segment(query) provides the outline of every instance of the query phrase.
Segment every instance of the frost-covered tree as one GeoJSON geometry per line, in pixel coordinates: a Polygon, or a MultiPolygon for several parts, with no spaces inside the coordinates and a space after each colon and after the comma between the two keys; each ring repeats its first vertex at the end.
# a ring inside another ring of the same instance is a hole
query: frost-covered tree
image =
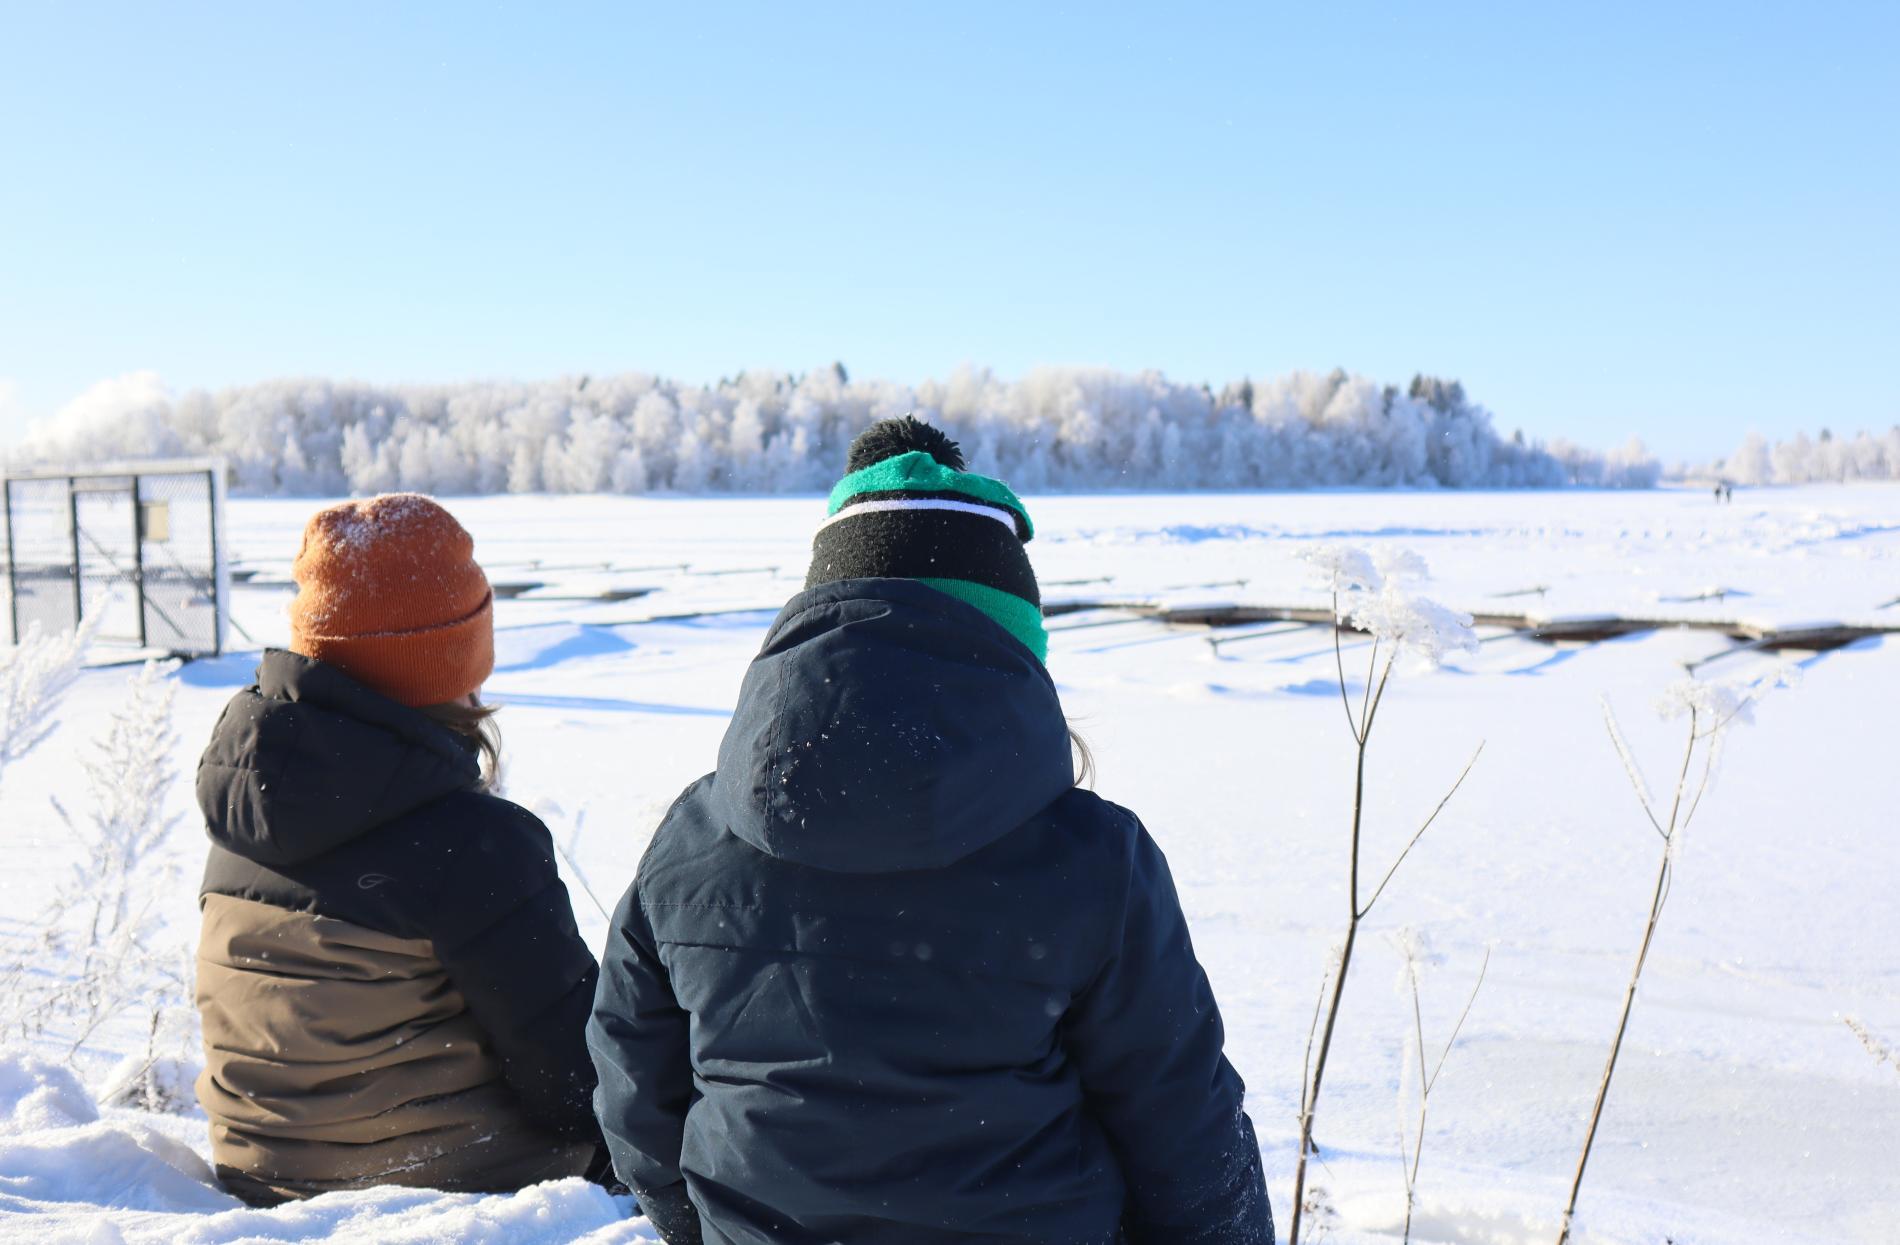
{"type": "MultiPolygon", "coordinates": [[[[1658,471],[1638,442],[1607,455],[1567,445],[1544,446],[1498,435],[1490,414],[1453,381],[1418,375],[1405,390],[1338,370],[1212,386],[1180,384],[1152,371],[1132,374],[1092,368],[1039,368],[1012,382],[973,366],[915,386],[855,379],[839,364],[797,375],[751,370],[711,385],[686,385],[645,374],[419,387],[289,379],[173,399],[149,373],[97,385],[20,449],[21,461],[80,461],[161,454],[220,454],[231,462],[235,492],[253,495],[329,495],[411,488],[439,493],[548,492],[808,492],[827,487],[852,436],[869,422],[913,411],[954,429],[986,468],[1029,490],[1189,488],[1647,486],[1658,471]]],[[[1885,460],[1841,444],[1842,472],[1885,460]]]]}
{"type": "Polygon", "coordinates": [[[1770,444],[1760,434],[1751,432],[1734,454],[1709,466],[1708,473],[1746,485],[1900,480],[1900,424],[1881,434],[1861,430],[1851,438],[1837,436],[1824,427],[1814,439],[1801,432],[1789,440],[1770,444]]]}
{"type": "Polygon", "coordinates": [[[1761,434],[1751,432],[1740,447],[1721,465],[1716,474],[1735,483],[1752,486],[1770,483],[1773,478],[1773,465],[1769,446],[1761,434]]]}

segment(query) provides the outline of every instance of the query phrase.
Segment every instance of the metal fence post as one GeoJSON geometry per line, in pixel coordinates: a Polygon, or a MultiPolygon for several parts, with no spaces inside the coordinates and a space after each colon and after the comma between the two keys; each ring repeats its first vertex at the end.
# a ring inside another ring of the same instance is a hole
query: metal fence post
{"type": "Polygon", "coordinates": [[[7,575],[9,598],[9,617],[11,642],[17,645],[20,641],[19,608],[12,502],[12,479],[0,480],[0,509],[4,509],[4,522],[7,546],[7,575]]]}
{"type": "Polygon", "coordinates": [[[210,573],[214,611],[213,622],[213,656],[222,656],[223,623],[227,606],[224,599],[223,580],[219,573],[220,551],[218,525],[218,482],[216,469],[208,469],[205,474],[207,485],[207,497],[212,564],[210,573]]]}
{"type": "Polygon", "coordinates": [[[76,477],[67,479],[68,487],[68,506],[71,542],[74,609],[76,626],[83,621],[83,590],[81,565],[80,530],[77,500],[78,493],[76,477]]]}
{"type": "Polygon", "coordinates": [[[135,473],[132,477],[132,508],[134,585],[138,617],[138,635],[141,648],[148,647],[147,612],[147,603],[143,555],[143,548],[145,536],[145,518],[142,500],[141,477],[135,473]]]}

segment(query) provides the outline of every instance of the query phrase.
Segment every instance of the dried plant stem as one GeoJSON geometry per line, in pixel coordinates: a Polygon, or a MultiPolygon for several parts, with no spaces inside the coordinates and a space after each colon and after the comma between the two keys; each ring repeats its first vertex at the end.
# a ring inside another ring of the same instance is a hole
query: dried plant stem
{"type": "MultiPolygon", "coordinates": [[[[1426,1073],[1422,1015],[1415,964],[1408,964],[1415,1023],[1415,1048],[1419,1059],[1420,1095],[1416,1137],[1411,1146],[1410,1164],[1401,1168],[1405,1171],[1406,1210],[1402,1240],[1403,1245],[1409,1245],[1411,1224],[1416,1202],[1416,1191],[1426,1131],[1430,1095],[1471,1011],[1486,976],[1490,954],[1488,947],[1477,979],[1462,1011],[1432,1069],[1426,1073]]],[[[1406,1139],[1401,1135],[1401,1151],[1403,1160],[1406,1139]]]]}
{"type": "MultiPolygon", "coordinates": [[[[1633,786],[1652,824],[1662,833],[1663,848],[1640,947],[1626,990],[1617,1028],[1602,1072],[1562,1220],[1557,1245],[1568,1245],[1578,1198],[1627,1030],[1639,984],[1669,892],[1676,845],[1689,818],[1682,818],[1687,782],[1697,745],[1704,737],[1698,733],[1698,713],[1690,712],[1688,737],[1667,820],[1656,818],[1622,735],[1605,707],[1611,736],[1628,769],[1633,786]]],[[[1705,765],[1702,781],[1689,805],[1691,818],[1708,783],[1711,766],[1705,765]]]]}
{"type": "Polygon", "coordinates": [[[1318,1027],[1321,1011],[1326,999],[1327,987],[1330,983],[1330,974],[1322,980],[1320,988],[1316,995],[1315,1008],[1309,1027],[1303,1060],[1301,1090],[1302,1094],[1301,1109],[1302,1119],[1306,1115],[1309,1104],[1307,1096],[1310,1090],[1313,1046],[1318,1027]]]}
{"type": "MultiPolygon", "coordinates": [[[[1358,896],[1365,760],[1376,697],[1353,726],[1356,749],[1354,790],[1350,820],[1350,852],[1347,929],[1331,984],[1325,1018],[1310,1081],[1302,1087],[1302,1107],[1300,1115],[1300,1148],[1297,1163],[1289,1244],[1297,1245],[1303,1217],[1307,1168],[1313,1149],[1313,1122],[1359,928],[1363,915],[1358,896]]],[[[1381,695],[1386,680],[1379,679],[1381,695]]],[[[1389,675],[1390,659],[1385,670],[1389,675]]]]}
{"type": "Polygon", "coordinates": [[[1402,850],[1382,879],[1360,915],[1370,911],[1413,848],[1420,840],[1462,785],[1482,753],[1484,743],[1480,742],[1479,746],[1452,786],[1420,828],[1402,850]]]}
{"type": "Polygon", "coordinates": [[[1842,1017],[1845,1024],[1877,1063],[1890,1066],[1900,1072],[1900,1053],[1877,1036],[1854,1016],[1842,1017]]]}
{"type": "Polygon", "coordinates": [[[1336,667],[1339,689],[1349,728],[1356,744],[1363,744],[1359,725],[1352,710],[1347,692],[1340,635],[1342,628],[1339,623],[1339,595],[1336,589],[1332,596],[1332,606],[1334,618],[1334,632],[1336,667]]]}
{"type": "Polygon", "coordinates": [[[1325,1018],[1311,1063],[1310,1078],[1303,1077],[1299,1122],[1300,1138],[1288,1245],[1298,1245],[1303,1218],[1308,1164],[1314,1152],[1313,1131],[1315,1115],[1361,922],[1367,917],[1399,865],[1463,781],[1463,774],[1400,854],[1368,901],[1361,903],[1361,852],[1365,789],[1365,766],[1370,737],[1390,676],[1396,652],[1387,653],[1382,664],[1376,643],[1369,659],[1366,686],[1356,721],[1344,687],[1343,660],[1338,657],[1337,597],[1335,593],[1335,641],[1342,699],[1356,746],[1353,796],[1350,810],[1348,920],[1338,962],[1326,994],[1325,1018]]]}
{"type": "Polygon", "coordinates": [[[1641,974],[1651,945],[1665,896],[1670,865],[1666,849],[1659,872],[1644,935],[1634,969],[1627,986],[1618,1026],[1599,1084],[1582,1149],[1565,1209],[1558,1244],[1563,1245],[1568,1242],[1576,1205],[1590,1155],[1626,1032],[1641,974]]]}
{"type": "Polygon", "coordinates": [[[597,909],[611,924],[612,916],[593,889],[584,871],[580,869],[569,849],[578,842],[587,811],[583,809],[576,818],[568,846],[563,846],[558,839],[551,838],[563,861],[567,864],[570,873],[597,909]]]}

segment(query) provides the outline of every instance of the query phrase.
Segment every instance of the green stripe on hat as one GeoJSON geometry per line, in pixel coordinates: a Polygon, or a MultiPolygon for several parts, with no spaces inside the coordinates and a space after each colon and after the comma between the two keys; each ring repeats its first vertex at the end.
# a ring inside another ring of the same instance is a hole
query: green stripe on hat
{"type": "Polygon", "coordinates": [[[1021,520],[1025,540],[1033,538],[1034,528],[1025,506],[1012,490],[1000,480],[945,466],[925,451],[911,451],[873,464],[844,476],[830,493],[827,515],[834,515],[855,497],[862,494],[912,491],[955,492],[989,504],[1007,508],[1021,520]]]}
{"type": "Polygon", "coordinates": [[[1031,651],[1039,661],[1047,663],[1048,637],[1041,608],[1023,598],[985,585],[964,580],[929,578],[921,578],[916,581],[971,605],[987,615],[1031,651]]]}

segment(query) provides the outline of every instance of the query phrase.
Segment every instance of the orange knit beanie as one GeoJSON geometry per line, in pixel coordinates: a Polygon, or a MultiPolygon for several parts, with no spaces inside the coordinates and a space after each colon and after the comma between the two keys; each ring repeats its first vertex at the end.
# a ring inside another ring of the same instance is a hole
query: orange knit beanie
{"type": "Polygon", "coordinates": [[[327,507],[310,519],[291,571],[300,590],[290,606],[291,651],[335,665],[365,685],[405,705],[417,707],[456,700],[478,689],[494,669],[492,595],[486,576],[473,559],[473,539],[451,515],[433,500],[416,494],[393,494],[327,507]]]}

